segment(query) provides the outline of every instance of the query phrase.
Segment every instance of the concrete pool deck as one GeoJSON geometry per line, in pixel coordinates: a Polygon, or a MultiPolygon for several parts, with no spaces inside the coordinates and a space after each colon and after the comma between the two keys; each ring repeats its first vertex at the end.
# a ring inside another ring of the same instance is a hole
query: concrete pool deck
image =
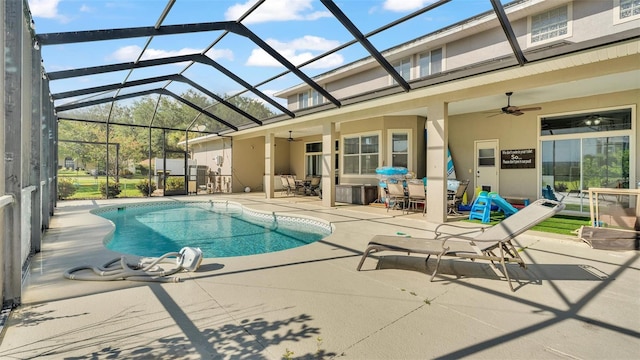
{"type": "Polygon", "coordinates": [[[181,273],[182,283],[102,282],[72,281],[61,276],[66,269],[83,264],[100,265],[121,255],[103,248],[102,241],[112,228],[107,221],[87,212],[99,206],[142,201],[129,199],[59,202],[39,254],[34,255],[21,306],[12,312],[3,329],[0,358],[185,359],[279,359],[283,358],[406,359],[448,358],[633,359],[640,353],[640,253],[596,250],[570,238],[529,231],[516,239],[530,270],[525,272],[512,265],[509,271],[520,280],[512,293],[504,280],[497,277],[485,263],[460,260],[443,260],[441,274],[431,283],[428,274],[433,268],[433,258],[425,266],[424,257],[395,253],[381,253],[366,260],[361,273],[355,270],[366,244],[373,235],[404,233],[415,237],[431,235],[435,225],[427,223],[421,213],[404,214],[379,207],[341,204],[325,209],[315,197],[264,198],[264,193],[225,195],[153,198],[149,201],[226,199],[242,203],[249,208],[316,217],[334,223],[335,233],[317,243],[280,252],[242,257],[205,259],[197,273],[181,273]]]}

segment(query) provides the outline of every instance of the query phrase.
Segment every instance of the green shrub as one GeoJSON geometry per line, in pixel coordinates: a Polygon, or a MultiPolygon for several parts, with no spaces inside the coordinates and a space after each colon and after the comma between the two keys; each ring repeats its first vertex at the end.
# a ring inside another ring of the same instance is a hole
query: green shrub
{"type": "Polygon", "coordinates": [[[70,197],[77,191],[77,187],[71,179],[59,177],[58,180],[58,198],[61,199],[65,199],[70,197]]]}
{"type": "Polygon", "coordinates": [[[146,178],[145,180],[141,180],[137,185],[136,183],[136,187],[143,195],[144,196],[150,196],[157,188],[156,184],[153,182],[149,183],[149,182],[146,178]]]}
{"type": "Polygon", "coordinates": [[[565,183],[556,183],[555,186],[555,191],[559,192],[563,192],[567,191],[567,187],[565,183]]]}
{"type": "Polygon", "coordinates": [[[113,198],[117,197],[120,193],[121,191],[119,183],[115,182],[110,179],[108,188],[108,196],[107,193],[107,187],[105,182],[100,182],[99,185],[99,189],[102,196],[108,198],[113,198]]]}
{"type": "Polygon", "coordinates": [[[133,177],[133,173],[128,169],[121,169],[120,172],[120,176],[124,177],[125,178],[131,178],[133,177]]]}
{"type": "Polygon", "coordinates": [[[144,176],[149,174],[149,169],[147,166],[139,164],[140,165],[136,165],[136,173],[140,173],[139,174],[144,176]]]}
{"type": "Polygon", "coordinates": [[[174,190],[178,190],[186,188],[185,187],[184,177],[170,177],[166,179],[165,190],[170,190],[168,191],[174,190]]]}

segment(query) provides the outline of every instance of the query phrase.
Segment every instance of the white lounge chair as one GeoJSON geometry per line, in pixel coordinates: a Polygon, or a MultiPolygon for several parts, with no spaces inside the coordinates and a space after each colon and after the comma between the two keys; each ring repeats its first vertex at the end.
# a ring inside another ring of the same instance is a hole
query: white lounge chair
{"type": "MultiPolygon", "coordinates": [[[[365,260],[372,253],[383,251],[392,251],[422,254],[427,254],[427,261],[432,254],[438,257],[431,281],[435,278],[441,259],[445,256],[476,260],[488,260],[496,273],[501,275],[495,266],[495,262],[499,262],[502,266],[503,273],[511,290],[515,291],[507,270],[506,263],[510,262],[519,264],[522,268],[526,269],[526,264],[510,241],[532,227],[564,209],[565,205],[559,202],[543,199],[536,201],[494,226],[479,229],[473,237],[468,233],[459,235],[450,235],[442,233],[440,229],[445,226],[457,226],[446,224],[439,225],[435,231],[435,238],[411,238],[395,236],[377,235],[369,242],[357,267],[359,272],[365,260]]],[[[468,230],[474,229],[464,228],[468,230]]]]}

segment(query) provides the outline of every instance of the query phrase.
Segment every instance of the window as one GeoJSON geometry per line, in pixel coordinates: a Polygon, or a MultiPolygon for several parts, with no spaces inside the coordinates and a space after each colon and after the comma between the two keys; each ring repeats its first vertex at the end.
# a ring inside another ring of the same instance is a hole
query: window
{"type": "MultiPolygon", "coordinates": [[[[394,68],[398,74],[402,76],[405,80],[409,81],[411,78],[411,62],[410,58],[406,58],[401,60],[394,63],[393,64],[394,68]]],[[[393,84],[397,84],[395,80],[393,80],[393,84]]]]}
{"type": "Polygon", "coordinates": [[[633,133],[631,124],[632,108],[625,108],[585,113],[541,118],[541,184],[544,189],[548,184],[557,192],[576,195],[575,201],[568,201],[567,210],[589,212],[588,201],[579,196],[581,191],[590,187],[619,188],[629,188],[631,179],[630,164],[634,161],[632,153],[633,133]]]}
{"type": "Polygon", "coordinates": [[[614,0],[614,23],[619,23],[627,21],[636,19],[640,19],[640,0],[614,0]]]}
{"type": "Polygon", "coordinates": [[[64,160],[64,166],[65,168],[69,168],[71,169],[75,168],[74,162],[73,158],[69,157],[66,157],[64,160]]]}
{"type": "Polygon", "coordinates": [[[564,38],[571,36],[571,3],[548,11],[543,13],[529,17],[530,37],[530,45],[535,45],[564,38]]]}
{"type": "Polygon", "coordinates": [[[610,131],[631,130],[631,109],[616,109],[614,110],[605,110],[597,113],[579,114],[573,114],[561,116],[545,117],[541,118],[541,124],[540,135],[560,135],[584,133],[590,133],[610,131]]]}
{"type": "Polygon", "coordinates": [[[312,106],[314,106],[319,105],[323,103],[323,97],[320,93],[315,90],[312,90],[311,93],[312,106]]]}
{"type": "Polygon", "coordinates": [[[487,148],[485,149],[479,149],[478,158],[478,167],[487,166],[495,166],[496,162],[496,158],[495,160],[496,155],[494,149],[487,148]]]}
{"type": "Polygon", "coordinates": [[[323,96],[316,90],[311,90],[306,92],[298,94],[298,109],[302,109],[322,104],[324,100],[323,96]]]}
{"type": "Polygon", "coordinates": [[[307,143],[305,146],[305,177],[318,176],[322,176],[322,142],[315,142],[313,143],[307,143]]]}
{"type": "Polygon", "coordinates": [[[435,49],[428,52],[420,55],[419,59],[420,77],[424,77],[438,73],[442,72],[442,58],[443,60],[442,48],[438,48],[440,49],[435,49]]]}
{"type": "Polygon", "coordinates": [[[298,109],[303,109],[308,107],[309,105],[309,93],[307,92],[302,93],[298,94],[298,109]]]}
{"type": "Polygon", "coordinates": [[[402,167],[409,168],[410,150],[410,134],[409,130],[391,130],[388,135],[389,143],[391,148],[389,152],[390,156],[389,162],[390,166],[397,167],[402,167]]]}
{"type": "Polygon", "coordinates": [[[375,175],[375,170],[379,165],[379,134],[369,134],[365,135],[344,137],[343,142],[343,173],[351,175],[375,175]]]}

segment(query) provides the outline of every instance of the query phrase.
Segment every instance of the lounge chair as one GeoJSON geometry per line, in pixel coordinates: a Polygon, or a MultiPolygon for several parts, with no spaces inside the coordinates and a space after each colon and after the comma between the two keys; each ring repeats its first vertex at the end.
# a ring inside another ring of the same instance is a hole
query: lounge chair
{"type": "MultiPolygon", "coordinates": [[[[476,260],[489,260],[491,266],[498,276],[502,276],[495,266],[495,262],[499,262],[502,266],[503,273],[511,290],[514,291],[505,263],[516,263],[526,270],[526,265],[510,240],[539,223],[564,209],[565,205],[559,202],[543,199],[536,201],[494,226],[476,229],[475,234],[469,231],[460,235],[442,233],[440,229],[446,226],[461,228],[457,226],[443,223],[435,229],[435,238],[411,238],[394,236],[376,235],[369,243],[357,267],[358,272],[370,253],[382,251],[392,251],[422,254],[427,254],[427,261],[432,254],[438,258],[431,278],[431,282],[435,278],[441,260],[444,256],[476,260]]],[[[473,228],[464,228],[468,230],[473,230],[473,228]]]]}

